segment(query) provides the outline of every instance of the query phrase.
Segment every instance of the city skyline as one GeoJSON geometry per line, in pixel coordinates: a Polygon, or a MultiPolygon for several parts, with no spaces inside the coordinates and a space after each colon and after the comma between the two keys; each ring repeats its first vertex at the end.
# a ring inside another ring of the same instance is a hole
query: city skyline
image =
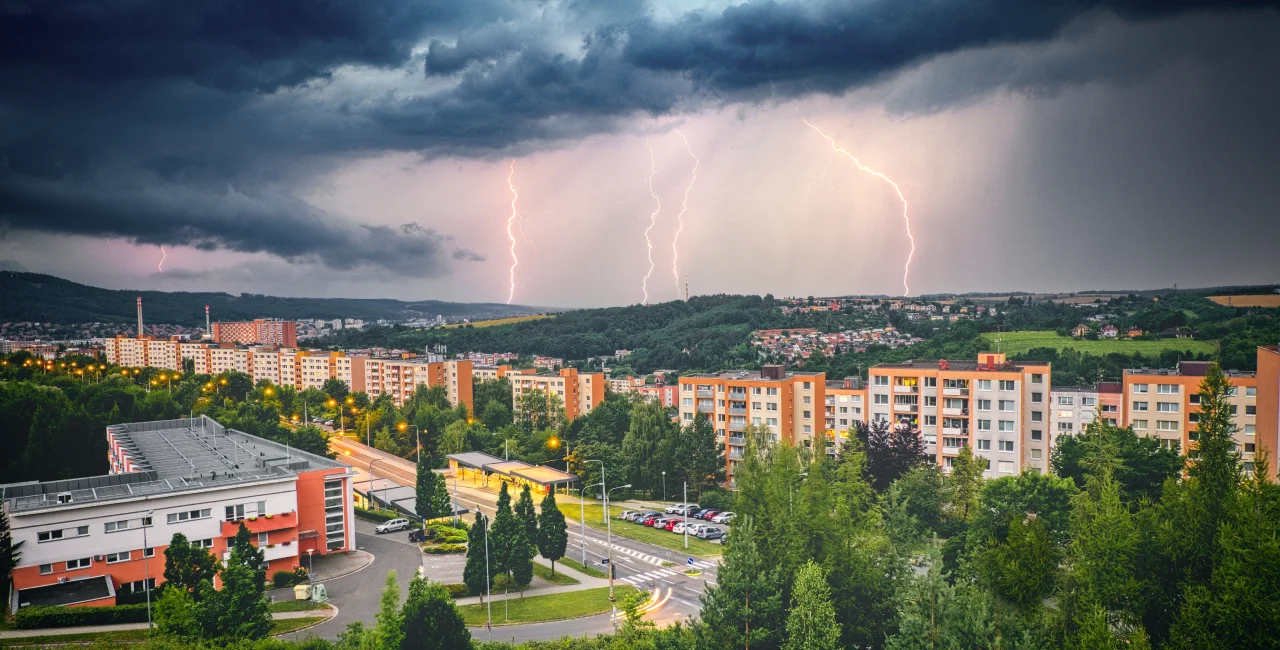
{"type": "Polygon", "coordinates": [[[379,14],[354,5],[321,17],[285,7],[258,15],[259,40],[205,25],[198,31],[154,5],[135,9],[158,16],[143,29],[126,14],[78,15],[65,8],[34,5],[0,20],[7,44],[0,74],[12,91],[0,137],[0,264],[110,288],[248,291],[275,295],[388,297],[584,307],[680,298],[686,273],[693,294],[900,295],[909,243],[898,198],[886,184],[841,158],[808,123],[897,184],[910,203],[914,245],[909,293],[1264,284],[1280,274],[1267,240],[1280,198],[1267,181],[1280,147],[1266,120],[1280,105],[1276,84],[1264,82],[1277,59],[1275,8],[1205,2],[1155,10],[1142,3],[983,7],[1008,20],[953,23],[959,3],[916,16],[876,1],[856,6],[656,2],[624,8],[589,2],[530,6],[494,1],[468,10],[445,6],[428,20],[428,5],[389,5],[379,14]],[[754,23],[762,41],[811,45],[745,55],[739,48],[754,23]],[[87,27],[134,40],[133,50],[78,31],[87,27]],[[298,14],[308,18],[286,36],[282,24],[298,14]],[[520,260],[510,288],[512,246],[520,260]]]}

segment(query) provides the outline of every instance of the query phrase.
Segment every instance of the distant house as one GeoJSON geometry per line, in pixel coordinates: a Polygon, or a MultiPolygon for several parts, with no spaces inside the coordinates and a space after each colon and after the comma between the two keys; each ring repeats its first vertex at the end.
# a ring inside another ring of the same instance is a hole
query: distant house
{"type": "Polygon", "coordinates": [[[1107,325],[1101,328],[1100,333],[1100,338],[1109,338],[1113,339],[1118,338],[1119,330],[1115,326],[1107,325]]]}
{"type": "Polygon", "coordinates": [[[1082,338],[1086,336],[1090,333],[1091,329],[1087,326],[1081,323],[1071,330],[1071,336],[1078,338],[1082,338]]]}
{"type": "Polygon", "coordinates": [[[1126,332],[1126,336],[1131,339],[1137,338],[1143,335],[1145,333],[1140,329],[1135,327],[1130,329],[1126,332]]]}
{"type": "Polygon", "coordinates": [[[1193,334],[1191,330],[1180,328],[1168,328],[1160,331],[1160,336],[1164,338],[1190,339],[1193,338],[1193,334]]]}

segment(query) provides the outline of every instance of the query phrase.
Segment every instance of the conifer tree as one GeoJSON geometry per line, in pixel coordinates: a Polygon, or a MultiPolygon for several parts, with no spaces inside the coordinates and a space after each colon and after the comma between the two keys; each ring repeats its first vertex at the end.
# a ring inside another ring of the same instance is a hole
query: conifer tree
{"type": "Polygon", "coordinates": [[[523,523],[516,518],[511,507],[511,498],[508,490],[508,486],[505,482],[501,485],[497,501],[493,522],[489,532],[490,540],[489,546],[492,570],[494,575],[510,572],[512,568],[512,556],[519,539],[524,537],[523,523]]]}
{"type": "Polygon", "coordinates": [[[417,471],[415,491],[415,510],[422,519],[424,525],[429,520],[452,515],[452,504],[444,476],[440,473],[434,471],[427,466],[424,455],[420,455],[417,465],[417,471]]]}
{"type": "Polygon", "coordinates": [[[429,581],[421,577],[415,577],[410,584],[408,597],[401,611],[401,633],[400,650],[448,650],[471,647],[471,636],[452,599],[442,583],[429,581]]]}
{"type": "Polygon", "coordinates": [[[792,601],[786,624],[788,639],[783,650],[835,650],[840,647],[841,626],[836,620],[831,600],[831,592],[822,568],[810,560],[797,571],[792,592],[792,601]]]}
{"type": "Polygon", "coordinates": [[[784,623],[782,599],[783,580],[774,561],[763,556],[758,548],[754,522],[748,517],[734,529],[734,538],[724,556],[723,565],[718,573],[716,586],[708,588],[701,598],[702,606],[702,631],[707,647],[768,650],[780,648],[784,623]]]}
{"type": "Polygon", "coordinates": [[[486,559],[486,542],[487,530],[489,523],[487,517],[477,509],[474,523],[468,532],[468,544],[463,579],[471,594],[486,598],[492,577],[497,574],[492,572],[493,564],[486,559]]]}
{"type": "Polygon", "coordinates": [[[564,515],[558,508],[555,497],[555,491],[551,489],[541,503],[538,530],[537,546],[540,554],[552,563],[552,575],[555,575],[555,562],[564,556],[568,542],[566,521],[564,515]]]}
{"type": "Polygon", "coordinates": [[[371,641],[368,645],[379,650],[399,648],[402,637],[402,623],[400,607],[400,590],[396,572],[393,570],[388,573],[380,598],[379,610],[375,617],[375,625],[373,629],[366,632],[366,636],[371,641]]]}
{"type": "Polygon", "coordinates": [[[526,539],[536,544],[538,528],[537,514],[529,485],[524,485],[519,498],[514,508],[514,513],[524,528],[526,539]]]}

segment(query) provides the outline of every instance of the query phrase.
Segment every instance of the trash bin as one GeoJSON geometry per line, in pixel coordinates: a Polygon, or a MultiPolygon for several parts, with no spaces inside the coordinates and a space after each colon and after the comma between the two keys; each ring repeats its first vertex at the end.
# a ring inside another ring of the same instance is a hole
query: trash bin
{"type": "Polygon", "coordinates": [[[311,588],[309,584],[299,584],[294,587],[295,599],[298,600],[308,600],[311,596],[311,588]]]}

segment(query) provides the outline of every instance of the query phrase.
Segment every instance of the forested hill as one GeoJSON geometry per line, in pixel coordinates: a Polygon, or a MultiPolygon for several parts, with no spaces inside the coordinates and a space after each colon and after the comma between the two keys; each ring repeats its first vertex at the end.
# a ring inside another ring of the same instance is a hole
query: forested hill
{"type": "Polygon", "coordinates": [[[289,298],[250,294],[233,295],[225,293],[112,290],[84,285],[48,275],[5,271],[0,273],[0,322],[33,321],[64,324],[95,322],[132,322],[136,316],[136,296],[143,297],[146,322],[198,326],[205,323],[204,306],[209,304],[214,320],[226,321],[268,317],[289,319],[350,318],[369,320],[445,316],[478,319],[521,315],[542,311],[533,307],[488,303],[460,303],[429,300],[410,302],[389,299],[289,298]]]}
{"type": "Polygon", "coordinates": [[[427,330],[393,327],[346,333],[325,341],[340,347],[386,346],[418,350],[430,343],[444,343],[456,351],[496,351],[555,356],[578,361],[589,356],[612,355],[618,348],[636,351],[627,362],[639,368],[718,368],[734,362],[755,361],[755,353],[746,345],[754,329],[789,325],[773,297],[716,295],[658,304],[569,311],[552,318],[501,326],[427,330]]]}

